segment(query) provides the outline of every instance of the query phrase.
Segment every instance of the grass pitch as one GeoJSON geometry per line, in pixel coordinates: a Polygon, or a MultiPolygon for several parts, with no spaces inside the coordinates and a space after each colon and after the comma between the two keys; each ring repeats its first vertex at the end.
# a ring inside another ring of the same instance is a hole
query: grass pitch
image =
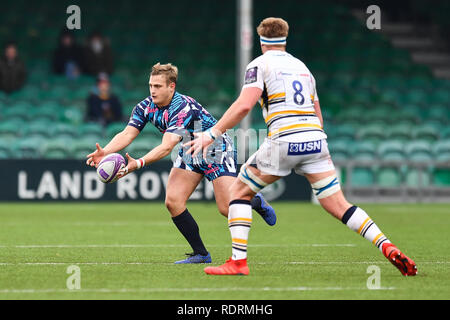
{"type": "MultiPolygon", "coordinates": [[[[256,213],[250,234],[249,257],[250,276],[220,277],[207,276],[203,272],[204,265],[173,265],[174,261],[182,259],[190,249],[172,222],[162,203],[118,203],[0,204],[0,299],[230,299],[450,299],[450,244],[448,237],[450,222],[450,205],[366,205],[362,206],[385,234],[402,250],[417,262],[419,273],[416,277],[405,278],[383,256],[374,246],[323,211],[319,206],[304,203],[273,203],[279,219],[275,227],[268,227],[256,213]],[[68,268],[71,264],[80,267],[81,290],[67,290],[68,268]],[[379,266],[381,283],[380,290],[369,290],[366,285],[371,273],[367,273],[368,266],[379,266]]],[[[225,218],[219,215],[214,203],[197,203],[189,203],[188,208],[198,222],[202,237],[212,255],[214,265],[222,264],[231,254],[230,236],[225,218]]]]}

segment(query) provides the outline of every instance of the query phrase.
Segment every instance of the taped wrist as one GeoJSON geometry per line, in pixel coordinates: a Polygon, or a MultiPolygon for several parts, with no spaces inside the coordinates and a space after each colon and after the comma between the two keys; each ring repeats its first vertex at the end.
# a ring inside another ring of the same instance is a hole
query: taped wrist
{"type": "Polygon", "coordinates": [[[145,160],[142,158],[138,158],[140,159],[134,160],[136,161],[137,169],[139,169],[145,166],[145,160]]]}

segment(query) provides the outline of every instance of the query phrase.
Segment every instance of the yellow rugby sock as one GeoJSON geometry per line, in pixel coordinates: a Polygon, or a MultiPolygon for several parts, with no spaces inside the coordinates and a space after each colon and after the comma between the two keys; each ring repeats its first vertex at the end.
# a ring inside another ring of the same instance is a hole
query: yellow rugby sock
{"type": "Polygon", "coordinates": [[[251,227],[252,219],[252,211],[251,202],[247,200],[241,200],[237,199],[230,202],[229,207],[229,211],[228,220],[232,241],[232,260],[238,260],[247,258],[247,247],[249,232],[251,227]]]}

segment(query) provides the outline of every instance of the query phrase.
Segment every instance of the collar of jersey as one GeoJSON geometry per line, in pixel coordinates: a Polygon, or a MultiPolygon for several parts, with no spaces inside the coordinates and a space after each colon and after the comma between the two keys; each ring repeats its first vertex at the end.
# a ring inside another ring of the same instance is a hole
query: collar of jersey
{"type": "Polygon", "coordinates": [[[286,54],[290,54],[286,51],[280,50],[269,50],[265,52],[264,55],[269,54],[281,54],[279,53],[286,54]]]}
{"type": "Polygon", "coordinates": [[[175,95],[179,95],[180,94],[176,91],[175,91],[169,104],[165,106],[163,106],[161,107],[156,104],[152,102],[157,108],[161,110],[164,109],[165,109],[171,106],[173,99],[177,96],[175,95]]]}

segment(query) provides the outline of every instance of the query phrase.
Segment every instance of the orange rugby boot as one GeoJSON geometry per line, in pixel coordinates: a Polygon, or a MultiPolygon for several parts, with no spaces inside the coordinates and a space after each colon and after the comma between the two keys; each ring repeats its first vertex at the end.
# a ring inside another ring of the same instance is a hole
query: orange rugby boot
{"type": "Polygon", "coordinates": [[[226,262],[226,263],[220,266],[216,267],[206,267],[204,270],[206,274],[213,275],[248,275],[249,273],[249,269],[247,265],[247,259],[236,260],[232,260],[230,257],[226,262]]]}
{"type": "Polygon", "coordinates": [[[398,268],[402,275],[407,276],[415,276],[417,273],[417,267],[414,261],[402,253],[396,246],[391,243],[387,243],[383,245],[382,251],[384,255],[394,266],[398,268]]]}

